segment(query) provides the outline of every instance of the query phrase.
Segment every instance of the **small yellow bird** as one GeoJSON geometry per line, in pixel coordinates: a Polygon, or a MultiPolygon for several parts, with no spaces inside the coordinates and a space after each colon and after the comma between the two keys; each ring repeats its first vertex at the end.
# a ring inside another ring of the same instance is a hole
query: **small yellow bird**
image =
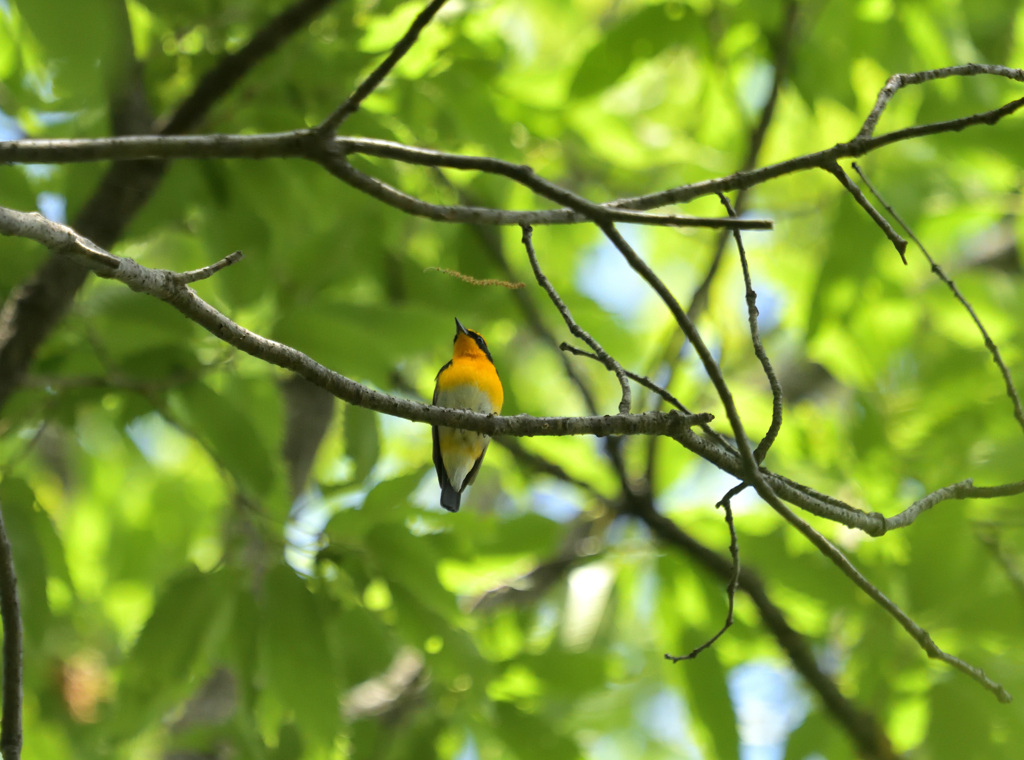
{"type": "MultiPolygon", "coordinates": [[[[456,319],[453,357],[437,374],[433,402],[436,406],[470,410],[487,414],[499,414],[503,403],[503,389],[484,338],[478,333],[467,329],[456,319]]],[[[475,480],[490,439],[489,435],[434,425],[433,430],[433,458],[441,490],[440,504],[451,512],[459,511],[462,491],[475,480]]]]}

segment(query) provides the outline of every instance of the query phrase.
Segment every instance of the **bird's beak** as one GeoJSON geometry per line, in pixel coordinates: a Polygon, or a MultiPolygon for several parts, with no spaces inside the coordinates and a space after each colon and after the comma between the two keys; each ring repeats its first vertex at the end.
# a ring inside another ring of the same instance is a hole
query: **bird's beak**
{"type": "Polygon", "coordinates": [[[457,318],[455,318],[455,322],[457,330],[457,334],[461,333],[462,334],[469,334],[465,327],[461,324],[457,318]]]}

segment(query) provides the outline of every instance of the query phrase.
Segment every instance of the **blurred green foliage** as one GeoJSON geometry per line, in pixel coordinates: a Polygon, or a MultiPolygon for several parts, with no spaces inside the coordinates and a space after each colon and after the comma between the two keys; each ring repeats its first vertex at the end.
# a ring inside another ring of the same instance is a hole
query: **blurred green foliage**
{"type": "MultiPolygon", "coordinates": [[[[767,738],[757,718],[779,725],[790,758],[855,756],[855,745],[809,689],[745,693],[736,674],[750,664],[790,667],[748,599],[737,597],[737,625],[697,661],[670,666],[661,656],[694,647],[716,631],[725,613],[724,582],[612,509],[621,485],[599,440],[524,439],[523,448],[558,465],[591,490],[535,472],[496,443],[457,516],[439,510],[427,426],[336,408],[311,465],[308,489],[290,494],[285,436],[306,430],[281,395],[282,372],[235,353],[163,304],[93,279],[37,356],[27,381],[0,417],[0,497],[18,565],[26,637],[25,757],[101,758],[220,752],[254,758],[737,758],[767,738]],[[571,544],[584,556],[534,594],[518,579],[571,544]]],[[[528,0],[449,5],[343,131],[425,147],[510,159],[599,202],[731,173],[740,167],[770,88],[788,10],[785,2],[528,0]]],[[[559,341],[570,336],[533,281],[515,229],[481,230],[408,217],[296,160],[179,161],[113,250],[150,266],[189,270],[242,248],[245,260],[197,286],[199,293],[246,327],[305,351],[338,372],[387,391],[429,398],[436,369],[449,358],[453,316],[486,335],[506,388],[506,414],[575,415],[587,410],[553,349],[530,328],[520,297],[530,300],[559,341]],[[474,287],[430,268],[527,283],[525,291],[474,287]]],[[[892,515],[929,490],[972,476],[981,485],[1020,480],[1023,446],[1001,380],[972,323],[913,249],[908,267],[829,174],[795,173],[753,189],[746,207],[777,222],[775,232],[746,235],[766,346],[787,390],[785,425],[767,466],[855,504],[892,515]]],[[[110,134],[109,93],[123,86],[125,50],[140,59],[149,107],[166,115],[220,58],[241,48],[285,2],[145,0],[95,4],[58,0],[0,1],[0,110],[28,137],[78,137],[110,134]]],[[[874,715],[897,749],[928,758],[1016,758],[1024,738],[1023,716],[949,668],[933,665],[901,629],[757,500],[738,498],[736,518],[741,554],[847,696],[874,715]]],[[[852,138],[889,74],[973,61],[1024,66],[1024,12],[1015,1],[799,1],[786,72],[759,165],[790,158],[852,138]]],[[[897,144],[865,156],[860,163],[973,302],[1019,382],[1024,382],[1021,189],[1024,148],[1018,115],[993,126],[897,144]]],[[[815,520],[880,587],[951,650],[1024,697],[1023,499],[943,503],[909,528],[873,540],[815,520]]],[[[202,132],[250,133],[301,128],[323,120],[401,35],[422,3],[360,0],[332,5],[213,108],[202,132]]],[[[660,355],[675,329],[666,311],[588,225],[536,229],[534,241],[544,268],[581,323],[626,367],[661,378],[660,355]]],[[[749,344],[738,264],[729,246],[699,325],[718,354],[750,431],[766,429],[772,400],[749,344]]],[[[714,503],[732,483],[671,442],[657,442],[652,476],[657,507],[723,555],[728,536],[714,503]]],[[[357,166],[427,201],[547,209],[548,204],[502,179],[353,157],[357,166]]],[[[1019,84],[980,77],[941,81],[898,93],[879,131],[988,110],[1019,96],[1019,84]]],[[[718,237],[712,232],[630,228],[624,231],[684,304],[708,270],[718,237]]],[[[0,205],[31,211],[42,192],[63,196],[72,219],[95,190],[104,165],[0,166],[0,205]]],[[[700,367],[686,350],[670,389],[692,409],[722,412],[700,367]]],[[[8,296],[45,257],[37,245],[3,239],[0,294],[8,296]]],[[[607,414],[618,402],[615,379],[584,359],[572,359],[607,414]]],[[[645,478],[649,441],[623,443],[630,479],[645,478]]],[[[683,213],[721,214],[717,199],[699,199],[683,213]]]]}

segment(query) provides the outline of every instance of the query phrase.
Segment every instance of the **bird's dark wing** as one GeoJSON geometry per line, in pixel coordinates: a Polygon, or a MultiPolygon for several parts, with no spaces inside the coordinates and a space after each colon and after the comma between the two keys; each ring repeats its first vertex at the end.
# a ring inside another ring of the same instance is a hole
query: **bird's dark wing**
{"type": "MultiPolygon", "coordinates": [[[[432,426],[433,460],[439,483],[442,492],[441,503],[446,509],[453,512],[458,511],[460,504],[460,493],[455,491],[449,479],[445,469],[440,449],[439,432],[438,426],[432,426]]],[[[439,389],[437,384],[431,402],[436,405],[439,389]]],[[[438,378],[451,364],[450,360],[438,372],[438,378]]]]}

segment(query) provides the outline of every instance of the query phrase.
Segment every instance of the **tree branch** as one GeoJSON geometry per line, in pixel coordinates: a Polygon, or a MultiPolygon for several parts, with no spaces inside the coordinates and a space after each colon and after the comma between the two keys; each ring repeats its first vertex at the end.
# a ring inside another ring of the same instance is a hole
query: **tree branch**
{"type": "Polygon", "coordinates": [[[333,134],[345,119],[357,110],[364,99],[375,90],[403,56],[409,51],[422,31],[447,0],[432,0],[417,16],[410,27],[385,59],[356,89],[317,129],[318,134],[325,138],[333,134]]]}
{"type": "MultiPolygon", "coordinates": [[[[679,435],[689,426],[709,422],[713,417],[709,414],[652,413],[632,415],[577,417],[531,417],[527,415],[504,417],[432,406],[380,393],[328,369],[301,352],[258,335],[238,325],[199,297],[186,283],[181,274],[165,270],[147,268],[130,259],[113,256],[75,233],[69,228],[46,219],[38,214],[23,213],[0,207],[0,234],[13,234],[36,240],[57,253],[74,257],[95,268],[98,274],[122,282],[133,290],[163,300],[223,341],[260,359],[293,371],[345,401],[377,411],[414,421],[487,433],[491,435],[554,436],[589,434],[601,436],[616,435],[679,435]]],[[[236,253],[206,269],[221,269],[241,257],[236,253]]]]}
{"type": "Polygon", "coordinates": [[[873,133],[878,121],[889,102],[898,90],[906,86],[924,83],[932,80],[955,76],[973,76],[983,74],[1002,76],[1020,82],[1024,82],[1024,70],[1007,68],[1003,66],[971,63],[909,74],[898,74],[891,76],[879,93],[875,104],[859,132],[857,137],[870,137],[873,133]]]}
{"type": "Polygon", "coordinates": [[[0,752],[5,760],[19,760],[22,746],[22,709],[23,689],[22,685],[23,661],[22,625],[20,616],[16,574],[12,549],[6,530],[0,505],[0,613],[2,617],[3,639],[3,704],[0,719],[0,752]]]}
{"type": "MultiPolygon", "coordinates": [[[[86,277],[88,271],[66,257],[52,255],[25,284],[13,290],[0,311],[0,409],[18,387],[38,348],[63,316],[86,277]]],[[[200,80],[192,94],[185,99],[160,129],[165,136],[154,138],[168,140],[167,133],[192,128],[203,119],[211,107],[253,67],[322,10],[331,0],[302,0],[271,20],[238,52],[223,59],[200,80]]],[[[143,163],[115,163],[104,175],[96,191],[80,211],[74,223],[76,229],[102,247],[112,247],[130,220],[147,201],[163,177],[165,163],[149,161],[143,163]]]]}
{"type": "Polygon", "coordinates": [[[1003,378],[1007,394],[1011,401],[1015,419],[1024,431],[1024,409],[1008,368],[1002,358],[999,350],[973,308],[952,280],[948,277],[909,227],[897,213],[879,194],[858,165],[854,162],[853,167],[868,187],[870,191],[906,232],[922,252],[930,265],[933,273],[948,287],[954,296],[966,310],[982,335],[986,348],[991,354],[1003,378]]]}
{"type": "Polygon", "coordinates": [[[591,347],[602,364],[616,375],[621,388],[621,400],[618,408],[620,414],[629,414],[631,405],[631,392],[628,379],[625,371],[618,361],[608,354],[596,340],[574,320],[569,310],[540,268],[532,242],[532,228],[528,225],[522,225],[522,242],[525,248],[536,279],[561,315],[570,332],[591,347]]]}
{"type": "MultiPolygon", "coordinates": [[[[872,715],[859,709],[841,692],[836,684],[820,667],[807,639],[789,625],[782,611],[771,601],[759,576],[747,567],[743,567],[739,574],[739,587],[756,606],[766,627],[786,653],[795,668],[821,699],[829,713],[840,723],[864,755],[877,760],[895,760],[896,756],[887,737],[872,715]]],[[[652,503],[633,502],[629,507],[630,511],[643,521],[660,540],[684,553],[723,579],[731,578],[732,562],[685,533],[675,522],[656,511],[652,503]]]]}
{"type": "MultiPolygon", "coordinates": [[[[759,313],[756,304],[756,293],[753,289],[746,253],[739,230],[734,230],[733,234],[738,250],[745,287],[745,296],[748,312],[748,321],[754,352],[761,364],[772,393],[772,420],[768,430],[754,451],[754,457],[759,464],[763,461],[778,435],[781,428],[783,413],[783,392],[773,367],[760,339],[758,320],[759,313]]],[[[736,214],[726,195],[722,194],[720,199],[731,217],[736,214]]],[[[722,500],[727,506],[731,496],[722,500]]]]}
{"type": "Polygon", "coordinates": [[[898,234],[884,217],[877,211],[864,194],[837,163],[834,162],[824,168],[833,175],[864,209],[880,228],[896,249],[905,265],[907,264],[905,252],[908,242],[898,234]]]}

